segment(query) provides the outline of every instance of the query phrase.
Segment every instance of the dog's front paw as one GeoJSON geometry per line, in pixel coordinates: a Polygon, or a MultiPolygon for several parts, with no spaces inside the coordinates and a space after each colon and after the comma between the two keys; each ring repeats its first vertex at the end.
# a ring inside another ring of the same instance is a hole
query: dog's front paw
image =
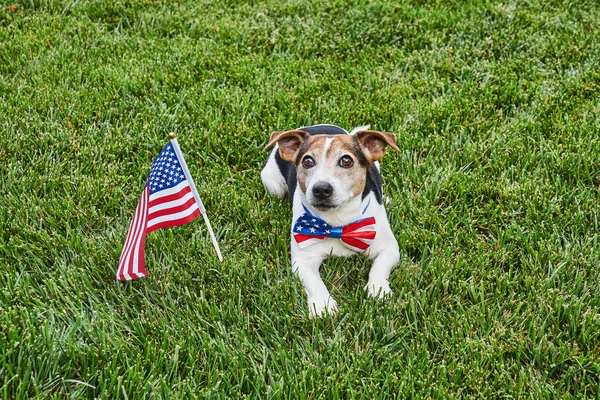
{"type": "Polygon", "coordinates": [[[333,316],[337,311],[337,302],[330,296],[324,298],[318,298],[308,299],[309,313],[310,318],[312,319],[316,317],[323,317],[328,314],[328,315],[333,316]]]}
{"type": "Polygon", "coordinates": [[[381,299],[387,296],[392,294],[392,291],[387,280],[380,282],[370,282],[364,287],[367,292],[369,297],[374,298],[381,299]]]}

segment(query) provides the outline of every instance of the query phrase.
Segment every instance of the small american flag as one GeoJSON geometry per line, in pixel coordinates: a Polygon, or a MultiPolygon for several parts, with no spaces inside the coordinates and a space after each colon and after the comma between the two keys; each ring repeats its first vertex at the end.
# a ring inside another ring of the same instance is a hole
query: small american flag
{"type": "Polygon", "coordinates": [[[150,172],[130,226],[120,259],[116,275],[118,280],[129,280],[147,276],[149,272],[145,270],[144,255],[146,234],[161,228],[181,225],[192,221],[206,211],[198,195],[176,140],[172,139],[161,151],[153,162],[150,172]]]}

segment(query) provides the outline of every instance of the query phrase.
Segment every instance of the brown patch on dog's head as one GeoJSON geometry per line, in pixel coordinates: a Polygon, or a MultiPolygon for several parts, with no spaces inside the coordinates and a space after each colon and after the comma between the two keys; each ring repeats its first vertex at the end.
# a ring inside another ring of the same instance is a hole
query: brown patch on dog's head
{"type": "Polygon", "coordinates": [[[266,149],[278,142],[280,155],[282,159],[295,163],[302,143],[310,136],[307,132],[300,130],[289,130],[291,131],[273,132],[269,142],[265,147],[266,149]]]}
{"type": "Polygon", "coordinates": [[[400,151],[396,144],[396,136],[392,133],[369,130],[364,130],[358,132],[355,134],[362,148],[365,157],[371,162],[381,159],[385,154],[387,145],[391,147],[395,150],[400,151]]]}

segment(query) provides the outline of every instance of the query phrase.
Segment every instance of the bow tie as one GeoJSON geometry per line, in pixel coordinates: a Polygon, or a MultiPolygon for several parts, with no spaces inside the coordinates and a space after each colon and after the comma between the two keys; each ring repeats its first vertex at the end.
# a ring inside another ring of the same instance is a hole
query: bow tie
{"type": "Polygon", "coordinates": [[[369,217],[361,219],[342,227],[332,227],[323,220],[313,215],[304,207],[305,213],[298,218],[293,228],[293,235],[300,248],[302,249],[327,238],[331,238],[340,239],[342,243],[351,249],[360,252],[367,250],[370,246],[376,235],[375,226],[375,217],[369,217]]]}

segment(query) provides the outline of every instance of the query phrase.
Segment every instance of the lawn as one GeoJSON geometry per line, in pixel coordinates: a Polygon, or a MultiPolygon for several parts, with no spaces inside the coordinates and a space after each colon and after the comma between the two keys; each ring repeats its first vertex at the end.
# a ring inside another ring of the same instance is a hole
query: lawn
{"type": "Polygon", "coordinates": [[[3,398],[325,398],[595,398],[600,393],[600,5],[594,1],[325,1],[155,1],[1,0],[0,9],[0,393],[3,398]],[[328,260],[320,272],[341,308],[335,317],[309,320],[304,290],[289,266],[290,213],[289,201],[268,197],[258,176],[268,154],[262,150],[271,132],[315,123],[333,123],[349,129],[361,125],[396,133],[401,151],[388,153],[381,163],[389,218],[403,257],[389,279],[395,294],[386,301],[370,300],[363,290],[370,264],[360,257],[328,260]],[[151,163],[174,131],[226,257],[220,264],[202,220],[149,234],[146,245],[148,277],[131,282],[115,282],[115,271],[128,228],[151,163]]]}

